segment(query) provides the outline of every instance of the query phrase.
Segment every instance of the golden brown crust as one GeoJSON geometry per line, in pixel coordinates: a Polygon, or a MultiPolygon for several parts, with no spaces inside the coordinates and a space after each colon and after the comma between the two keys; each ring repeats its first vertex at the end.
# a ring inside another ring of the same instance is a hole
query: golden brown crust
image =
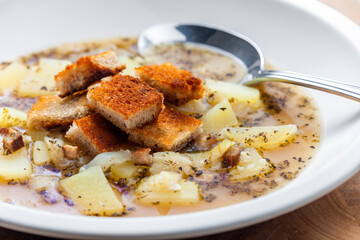
{"type": "Polygon", "coordinates": [[[100,86],[90,90],[87,95],[87,98],[89,102],[89,106],[93,108],[110,121],[124,130],[133,128],[151,121],[158,116],[164,107],[163,102],[163,95],[158,92],[158,91],[139,79],[126,75],[124,76],[119,74],[112,77],[110,81],[104,81],[100,86]]]}
{"type": "Polygon", "coordinates": [[[76,63],[69,65],[62,71],[55,76],[55,82],[56,86],[59,91],[59,96],[64,97],[85,89],[94,82],[98,81],[102,78],[109,76],[114,75],[125,69],[126,65],[121,65],[117,60],[115,53],[112,51],[108,51],[97,55],[81,57],[76,63]]]}
{"type": "Polygon", "coordinates": [[[56,96],[44,96],[39,98],[38,102],[34,104],[30,110],[27,115],[27,125],[31,128],[41,130],[47,129],[64,128],[69,127],[73,121],[73,120],[81,118],[94,112],[87,106],[86,96],[83,94],[81,95],[74,95],[64,98],[60,98],[56,96]]]}
{"type": "Polygon", "coordinates": [[[133,129],[128,131],[129,136],[129,140],[135,142],[144,146],[159,150],[178,150],[201,133],[202,124],[201,120],[195,118],[176,111],[172,109],[166,108],[158,117],[157,119],[150,123],[142,127],[133,129]]]}
{"type": "Polygon", "coordinates": [[[117,151],[121,149],[125,149],[129,146],[126,142],[127,135],[119,129],[100,115],[98,114],[93,114],[80,119],[74,121],[73,125],[65,135],[71,142],[80,147],[83,151],[88,152],[93,156],[103,152],[117,151]]]}
{"type": "Polygon", "coordinates": [[[177,105],[181,105],[186,103],[191,100],[200,99],[203,95],[205,90],[203,86],[202,81],[198,78],[194,77],[189,71],[178,69],[170,63],[165,63],[161,65],[154,65],[142,66],[135,69],[135,71],[138,77],[156,89],[164,95],[166,101],[173,104],[177,105]]]}

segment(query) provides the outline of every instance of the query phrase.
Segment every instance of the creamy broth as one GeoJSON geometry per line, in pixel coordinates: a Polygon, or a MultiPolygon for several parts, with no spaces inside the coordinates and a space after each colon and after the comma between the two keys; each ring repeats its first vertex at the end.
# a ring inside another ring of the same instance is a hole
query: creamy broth
{"type": "MultiPolygon", "coordinates": [[[[126,207],[126,216],[130,217],[175,214],[197,211],[226,206],[262,196],[286,185],[293,179],[306,167],[318,148],[321,134],[321,124],[318,112],[312,98],[299,87],[278,83],[264,83],[256,87],[261,90],[263,106],[259,109],[252,110],[233,107],[241,126],[262,126],[296,124],[300,133],[294,142],[274,150],[265,150],[260,153],[274,164],[276,170],[264,176],[249,179],[238,182],[232,182],[228,180],[226,171],[215,173],[209,173],[205,171],[190,177],[190,181],[198,182],[203,200],[196,204],[189,206],[162,206],[154,204],[146,206],[138,203],[134,194],[126,191],[118,195],[126,207]]],[[[146,64],[169,62],[180,68],[191,71],[196,76],[202,79],[210,78],[223,81],[236,82],[243,77],[246,71],[242,65],[228,57],[192,46],[180,45],[164,46],[157,48],[141,61],[146,64]]],[[[20,58],[22,62],[28,65],[36,65],[41,57],[60,59],[65,59],[75,62],[79,57],[103,52],[109,50],[113,50],[119,55],[124,55],[133,58],[137,58],[136,39],[128,38],[123,38],[103,41],[84,43],[70,44],[20,58]]],[[[0,183],[0,200],[6,203],[57,212],[72,214],[80,214],[70,199],[66,199],[54,190],[53,195],[49,196],[44,193],[39,193],[32,189],[28,182],[20,183],[0,183]]],[[[0,107],[12,107],[19,110],[28,111],[35,102],[36,98],[16,98],[15,94],[11,94],[0,97],[0,107]]],[[[51,167],[42,167],[34,165],[34,174],[64,177],[64,173],[51,167]]],[[[81,163],[64,172],[66,173],[77,172],[81,163]]],[[[110,182],[114,189],[121,189],[117,183],[110,182]]],[[[91,159],[83,158],[84,164],[91,159]]],[[[10,63],[3,63],[1,69],[10,63]]],[[[267,68],[272,68],[269,64],[267,68]]]]}

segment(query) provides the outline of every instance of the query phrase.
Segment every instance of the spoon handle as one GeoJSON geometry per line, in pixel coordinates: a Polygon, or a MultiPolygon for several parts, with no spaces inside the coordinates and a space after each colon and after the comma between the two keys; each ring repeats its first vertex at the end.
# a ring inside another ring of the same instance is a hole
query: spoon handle
{"type": "Polygon", "coordinates": [[[331,80],[303,74],[291,72],[283,71],[270,70],[268,71],[261,71],[251,80],[244,82],[244,85],[254,85],[262,82],[266,82],[271,81],[288,83],[298,85],[315,89],[331,93],[354,100],[360,102],[360,86],[353,85],[345,83],[342,83],[331,80]]]}

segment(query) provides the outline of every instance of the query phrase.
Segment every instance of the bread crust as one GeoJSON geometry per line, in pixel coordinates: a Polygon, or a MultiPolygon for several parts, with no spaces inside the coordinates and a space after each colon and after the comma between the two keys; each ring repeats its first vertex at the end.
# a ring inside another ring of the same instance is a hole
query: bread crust
{"type": "Polygon", "coordinates": [[[202,81],[198,78],[194,77],[189,71],[179,69],[175,67],[170,63],[166,63],[159,65],[152,65],[142,66],[135,69],[135,73],[138,77],[163,94],[167,102],[177,105],[177,106],[182,105],[190,101],[190,100],[199,99],[203,96],[205,90],[203,86],[202,81]]]}
{"type": "Polygon", "coordinates": [[[30,110],[27,115],[27,124],[30,128],[40,130],[46,130],[60,128],[65,128],[69,127],[74,120],[75,120],[86,116],[94,112],[87,105],[86,94],[81,94],[77,95],[73,95],[65,98],[60,98],[56,96],[44,96],[39,98],[38,102],[35,103],[30,110]]]}
{"type": "Polygon", "coordinates": [[[202,130],[202,124],[201,120],[195,118],[184,114],[179,112],[172,109],[166,108],[158,117],[157,119],[152,122],[141,127],[130,130],[127,132],[129,135],[129,140],[144,146],[147,147],[158,150],[167,150],[175,151],[180,149],[200,134],[202,130]]]}
{"type": "Polygon", "coordinates": [[[73,124],[67,132],[65,136],[67,138],[74,144],[78,146],[81,150],[93,156],[97,155],[104,152],[118,151],[119,150],[128,148],[127,138],[126,134],[104,118],[99,114],[93,114],[80,119],[75,120],[73,124]]]}
{"type": "Polygon", "coordinates": [[[114,76],[108,81],[103,81],[100,86],[90,90],[87,95],[89,106],[102,115],[114,124],[125,131],[147,123],[155,119],[164,108],[163,101],[163,95],[153,88],[136,78],[126,75],[124,76],[119,74],[114,76]]]}
{"type": "Polygon", "coordinates": [[[59,92],[59,97],[64,97],[85,89],[94,82],[98,81],[102,78],[116,74],[123,70],[126,66],[119,63],[115,53],[112,51],[108,51],[97,55],[81,57],[76,63],[69,65],[62,71],[55,76],[55,83],[56,87],[59,92]]]}

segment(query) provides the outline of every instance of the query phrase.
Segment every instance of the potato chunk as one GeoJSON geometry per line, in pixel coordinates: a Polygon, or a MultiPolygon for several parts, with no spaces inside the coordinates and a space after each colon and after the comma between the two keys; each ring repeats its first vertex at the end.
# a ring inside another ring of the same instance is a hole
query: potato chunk
{"type": "MultiPolygon", "coordinates": [[[[223,141],[209,151],[202,152],[196,153],[182,153],[182,155],[184,155],[188,157],[192,160],[193,165],[197,168],[209,168],[213,166],[215,164],[220,164],[221,162],[222,156],[226,153],[229,148],[235,144],[235,142],[227,139],[224,139],[223,141]]],[[[214,167],[218,167],[220,166],[216,166],[214,167]]]]}
{"type": "Polygon", "coordinates": [[[205,86],[206,90],[206,95],[208,102],[212,104],[216,104],[220,102],[223,98],[227,98],[230,103],[243,103],[249,105],[253,107],[258,107],[260,103],[260,93],[258,89],[231,83],[227,82],[212,80],[207,78],[205,86]]]}
{"type": "Polygon", "coordinates": [[[106,215],[121,214],[124,208],[123,205],[116,196],[103,173],[100,166],[93,166],[88,169],[66,179],[60,181],[60,185],[68,196],[75,202],[79,209],[83,214],[92,215],[99,215],[103,216],[106,215]]]}
{"type": "Polygon", "coordinates": [[[26,66],[25,65],[18,62],[13,62],[4,69],[0,71],[0,83],[1,81],[0,90],[0,94],[4,92],[4,90],[11,89],[17,89],[19,85],[21,80],[23,80],[26,76],[28,70],[26,66]]]}
{"type": "Polygon", "coordinates": [[[27,178],[32,174],[33,170],[32,166],[28,158],[28,156],[26,148],[22,148],[22,149],[12,154],[8,155],[0,155],[0,179],[6,181],[13,180],[17,181],[26,179],[27,178]]]}
{"type": "Polygon", "coordinates": [[[247,148],[242,151],[240,156],[240,160],[238,165],[230,170],[229,174],[229,178],[232,180],[238,181],[252,177],[257,177],[262,175],[268,173],[272,172],[274,169],[273,165],[270,163],[259,154],[256,150],[257,149],[250,147],[252,148],[247,148]]]}
{"type": "Polygon", "coordinates": [[[25,126],[26,124],[27,114],[24,112],[17,110],[13,108],[6,107],[2,107],[1,109],[0,107],[0,127],[4,127],[21,126],[25,126]]]}
{"type": "Polygon", "coordinates": [[[240,143],[247,147],[252,147],[264,149],[273,149],[291,142],[291,141],[295,139],[298,133],[297,126],[295,125],[283,125],[281,126],[272,126],[250,127],[251,128],[243,127],[232,127],[223,129],[217,137],[218,140],[229,139],[240,143]]]}
{"type": "Polygon", "coordinates": [[[135,192],[138,197],[139,202],[146,204],[177,205],[190,205],[196,203],[200,201],[200,197],[197,183],[184,180],[179,173],[163,171],[156,175],[153,175],[142,180],[135,192]]]}
{"type": "Polygon", "coordinates": [[[192,162],[189,157],[185,156],[185,155],[174,152],[168,151],[170,152],[158,152],[153,154],[153,162],[150,171],[153,174],[157,174],[161,172],[162,171],[172,171],[189,175],[194,174],[194,171],[192,166],[192,162]]]}
{"type": "Polygon", "coordinates": [[[49,151],[48,146],[44,141],[35,141],[33,145],[33,153],[32,155],[34,164],[39,165],[43,165],[47,163],[50,163],[50,155],[49,151]]]}
{"type": "Polygon", "coordinates": [[[64,153],[62,149],[63,144],[64,146],[64,141],[60,138],[54,138],[46,136],[45,138],[44,136],[44,140],[47,146],[47,150],[48,149],[51,161],[58,167],[62,165],[63,165],[65,158],[64,153]]]}
{"type": "Polygon", "coordinates": [[[112,165],[110,169],[110,177],[115,180],[117,181],[120,179],[129,179],[136,176],[140,169],[144,168],[143,167],[135,165],[132,161],[128,161],[121,163],[112,165]]]}
{"type": "Polygon", "coordinates": [[[204,133],[213,133],[217,132],[221,130],[225,127],[234,126],[238,125],[238,122],[235,114],[233,111],[229,101],[225,98],[207,112],[204,116],[200,118],[202,120],[204,133]]]}
{"type": "Polygon", "coordinates": [[[127,161],[130,161],[132,156],[131,157],[131,152],[128,150],[119,150],[121,151],[112,152],[108,152],[102,153],[98,155],[91,161],[86,165],[81,168],[80,171],[82,171],[89,168],[93,166],[101,166],[101,168],[104,172],[109,169],[112,165],[121,164],[127,161]]]}
{"type": "Polygon", "coordinates": [[[140,59],[132,59],[127,56],[120,56],[118,59],[121,64],[125,64],[126,65],[126,69],[125,69],[119,74],[125,75],[129,75],[135,77],[135,68],[141,66],[140,61],[140,59]]]}
{"type": "Polygon", "coordinates": [[[56,92],[55,85],[54,76],[64,69],[69,64],[71,64],[71,62],[67,60],[61,60],[41,58],[38,65],[31,66],[25,78],[21,82],[18,89],[18,96],[23,97],[38,97],[48,95],[54,95],[56,92]]]}

